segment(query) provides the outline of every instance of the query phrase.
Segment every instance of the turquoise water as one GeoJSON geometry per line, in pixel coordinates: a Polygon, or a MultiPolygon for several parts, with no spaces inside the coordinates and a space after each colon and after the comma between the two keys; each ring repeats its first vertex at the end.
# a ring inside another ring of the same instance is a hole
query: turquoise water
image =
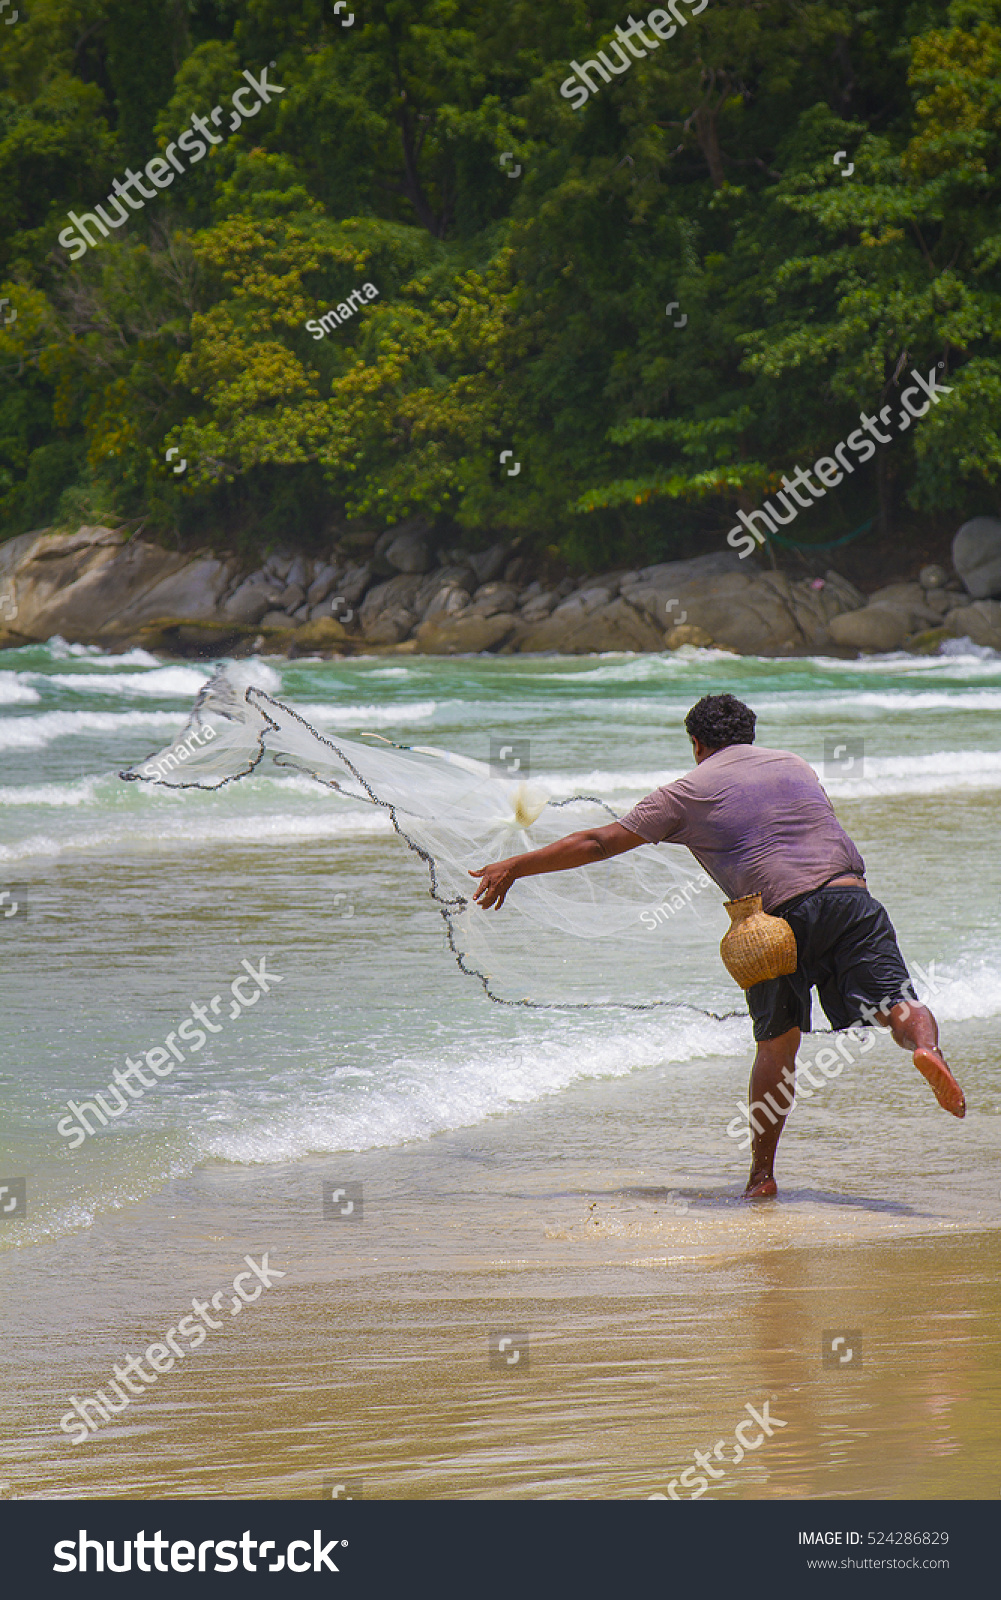
{"type": "MultiPolygon", "coordinates": [[[[1,1177],[27,1177],[28,1216],[0,1227],[0,1250],[63,1237],[208,1168],[251,1171],[428,1139],[619,1079],[677,1079],[680,1095],[665,1149],[723,1149],[732,1182],[744,1164],[724,1134],[750,1062],[750,1026],[743,1015],[720,1022],[699,1012],[743,1010],[713,948],[726,921],[716,897],[708,934],[681,953],[668,934],[650,934],[647,977],[693,1009],[641,1015],[525,1013],[490,1004],[450,957],[423,871],[381,817],[298,776],[266,773],[214,793],[151,790],[116,776],[178,733],[210,666],[162,662],[138,649],[117,657],[55,641],[0,656],[0,907],[5,964],[1,1177]],[[198,1007],[205,1044],[137,1094],[107,1095],[115,1073],[172,1038],[198,1007]],[[70,1102],[91,1102],[99,1091],[117,1114],[79,1143],[57,1130],[70,1102]],[[231,985],[263,959],[273,978],[266,993],[231,985]]],[[[876,1198],[918,1195],[931,1169],[950,1178],[936,1205],[955,1223],[982,1224],[998,1214],[998,1063],[990,1020],[1001,1011],[1001,853],[996,846],[1001,788],[1001,657],[961,648],[952,657],[766,661],[693,650],[658,656],[261,662],[261,683],[324,730],[432,744],[487,760],[491,739],[530,740],[531,775],[557,795],[599,794],[618,812],[691,764],[682,716],[701,693],[730,689],[758,712],[758,743],[793,750],[816,765],[897,926],[905,957],[923,968],[972,1112],[951,1146],[929,1091],[886,1038],[802,1117],[821,1174],[838,1172],[849,1150],[876,1198]],[[851,1109],[861,1095],[867,1108],[860,1128],[851,1109]]]]}

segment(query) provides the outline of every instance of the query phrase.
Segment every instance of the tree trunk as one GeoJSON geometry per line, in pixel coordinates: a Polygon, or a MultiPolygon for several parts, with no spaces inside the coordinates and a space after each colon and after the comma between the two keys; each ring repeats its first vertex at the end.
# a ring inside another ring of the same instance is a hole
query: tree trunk
{"type": "Polygon", "coordinates": [[[694,128],[701,152],[706,162],[712,183],[717,190],[725,184],[725,175],[718,134],[718,108],[705,104],[692,114],[690,121],[694,128]]]}

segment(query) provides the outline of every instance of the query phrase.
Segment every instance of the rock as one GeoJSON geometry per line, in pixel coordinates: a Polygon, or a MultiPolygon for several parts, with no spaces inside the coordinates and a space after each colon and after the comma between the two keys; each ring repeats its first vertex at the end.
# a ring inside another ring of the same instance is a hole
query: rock
{"type": "Polygon", "coordinates": [[[462,591],[465,596],[464,605],[477,585],[475,577],[469,565],[447,565],[437,569],[424,578],[412,603],[412,607],[422,619],[431,613],[431,608],[435,607],[435,614],[445,606],[445,601],[439,598],[447,593],[462,591]]]}
{"type": "Polygon", "coordinates": [[[917,622],[933,625],[944,614],[942,610],[930,606],[924,589],[918,583],[896,583],[884,587],[874,592],[869,598],[869,604],[883,604],[908,611],[917,622]]]}
{"type": "Polygon", "coordinates": [[[427,540],[416,533],[404,533],[398,535],[388,546],[384,553],[386,561],[399,572],[405,574],[425,574],[431,566],[431,557],[427,540]]]}
{"type": "Polygon", "coordinates": [[[278,608],[267,611],[259,620],[259,626],[266,628],[272,628],[291,629],[291,624],[288,615],[278,608]]]}
{"type": "Polygon", "coordinates": [[[297,583],[287,586],[284,590],[278,603],[283,610],[291,616],[306,600],[306,592],[301,584],[297,583]]]}
{"type": "Polygon", "coordinates": [[[687,624],[702,629],[718,645],[745,654],[788,654],[794,651],[818,647],[816,641],[827,637],[822,625],[814,618],[809,623],[809,638],[797,622],[792,587],[781,574],[768,574],[769,583],[756,576],[731,571],[708,576],[694,583],[678,584],[680,604],[662,612],[664,628],[687,624]]]}
{"type": "Polygon", "coordinates": [[[267,572],[258,572],[243,580],[221,606],[221,616],[227,620],[242,624],[252,625],[260,622],[265,613],[277,604],[280,598],[280,586],[267,572]]]}
{"type": "Polygon", "coordinates": [[[866,596],[845,578],[832,569],[827,569],[824,576],[825,590],[833,596],[843,610],[851,610],[860,608],[866,604],[866,596]]]}
{"type": "Polygon", "coordinates": [[[296,556],[293,561],[286,575],[286,584],[290,587],[297,587],[302,589],[304,597],[308,585],[311,580],[305,559],[301,556],[296,556]]]}
{"type": "Polygon", "coordinates": [[[166,617],[194,623],[218,621],[218,604],[238,568],[234,558],[219,559],[208,554],[198,557],[182,557],[183,565],[172,573],[136,595],[114,615],[100,632],[117,634],[134,629],[146,622],[166,617]]]}
{"type": "Polygon", "coordinates": [[[898,582],[883,587],[870,594],[868,598],[868,604],[878,604],[883,603],[908,609],[924,606],[924,591],[920,584],[913,582],[898,582]]]}
{"type": "Polygon", "coordinates": [[[123,532],[100,527],[83,527],[74,534],[54,534],[45,530],[22,535],[0,546],[0,575],[17,608],[17,617],[6,619],[12,629],[16,620],[16,633],[26,639],[46,639],[58,633],[72,641],[86,639],[89,643],[126,607],[163,577],[178,572],[190,558],[138,540],[126,544],[123,532]]]}
{"type": "Polygon", "coordinates": [[[556,651],[577,654],[617,651],[661,651],[664,647],[664,636],[645,615],[619,597],[600,608],[588,610],[583,606],[566,608],[560,605],[549,617],[534,623],[522,618],[514,642],[516,649],[523,652],[556,651]]]}
{"type": "Polygon", "coordinates": [[[499,577],[506,563],[510,549],[509,545],[498,542],[485,551],[469,556],[469,562],[480,585],[499,577]]]}
{"type": "Polygon", "coordinates": [[[910,612],[885,605],[871,605],[861,609],[844,613],[832,619],[828,630],[837,645],[866,652],[898,651],[912,632],[910,612]]]}
{"type": "Polygon", "coordinates": [[[414,614],[400,607],[393,607],[378,615],[365,630],[365,639],[368,644],[384,646],[395,644],[405,639],[410,633],[417,619],[414,614]]]}
{"type": "Polygon", "coordinates": [[[747,576],[745,567],[736,551],[721,550],[688,560],[660,563],[623,576],[620,581],[620,592],[630,603],[647,612],[657,625],[667,627],[669,620],[666,602],[672,598],[681,598],[683,589],[691,590],[694,585],[710,578],[731,574],[747,576]]]}
{"type": "Polygon", "coordinates": [[[956,595],[943,588],[930,588],[925,591],[925,609],[939,617],[944,617],[949,610],[956,606],[956,595]]]}
{"type": "Polygon", "coordinates": [[[166,653],[201,658],[217,656],[224,653],[229,654],[243,636],[244,630],[235,625],[214,622],[192,623],[181,622],[166,628],[166,639],[161,647],[166,653]]]}
{"type": "Polygon", "coordinates": [[[927,564],[920,569],[918,580],[924,590],[937,590],[943,588],[947,582],[949,575],[941,565],[935,564],[927,564]]]}
{"type": "Polygon", "coordinates": [[[296,631],[295,640],[297,647],[301,650],[324,650],[338,648],[351,642],[351,637],[340,623],[328,615],[319,619],[311,620],[296,631]]]}
{"type": "Polygon", "coordinates": [[[276,552],[268,556],[264,564],[265,570],[274,577],[284,583],[286,579],[293,562],[292,555],[276,552]]]}
{"type": "Polygon", "coordinates": [[[293,620],[300,622],[305,622],[309,620],[311,609],[307,602],[303,604],[292,613],[293,620]]]}
{"type": "Polygon", "coordinates": [[[909,638],[906,642],[907,649],[913,653],[929,655],[938,653],[942,643],[956,637],[950,628],[944,626],[937,628],[925,630],[909,638]]]}
{"type": "Polygon", "coordinates": [[[512,615],[500,614],[488,617],[462,615],[452,618],[435,617],[419,624],[415,637],[417,653],[441,655],[471,654],[495,649],[513,634],[518,620],[512,615]]]}
{"type": "Polygon", "coordinates": [[[684,645],[689,645],[701,647],[710,647],[715,643],[710,635],[700,628],[687,624],[678,625],[670,629],[665,638],[666,647],[670,650],[675,650],[684,645]]]}
{"type": "Polygon", "coordinates": [[[506,563],[502,576],[504,582],[512,585],[517,588],[524,583],[531,570],[531,562],[526,556],[516,556],[506,563]]]}
{"type": "Polygon", "coordinates": [[[993,600],[979,600],[972,605],[951,610],[946,614],[945,625],[956,637],[968,637],[976,644],[1001,651],[1001,604],[993,600]]]}
{"type": "Polygon", "coordinates": [[[963,524],[954,537],[952,548],[953,564],[968,593],[978,600],[1001,595],[1001,519],[983,516],[975,518],[963,524]]]}
{"type": "Polygon", "coordinates": [[[470,597],[466,589],[455,586],[447,586],[437,593],[425,609],[423,620],[430,620],[436,617],[449,616],[468,609],[470,597]]]}
{"type": "Polygon", "coordinates": [[[537,593],[534,597],[522,603],[521,614],[524,620],[534,622],[542,620],[552,612],[557,602],[555,594],[550,593],[537,593]]]}
{"type": "Polygon", "coordinates": [[[350,565],[341,576],[336,588],[344,603],[343,608],[356,608],[373,581],[374,574],[371,562],[350,565]]]}
{"type": "Polygon", "coordinates": [[[500,582],[492,582],[480,586],[472,596],[471,613],[482,616],[513,612],[517,604],[517,591],[510,585],[500,582]]]}
{"type": "Polygon", "coordinates": [[[588,585],[577,589],[570,595],[560,601],[554,613],[571,617],[577,615],[588,615],[592,612],[609,605],[615,596],[613,589],[609,587],[588,585]]]}
{"type": "Polygon", "coordinates": [[[307,591],[307,598],[312,608],[325,600],[334,590],[337,579],[337,569],[334,564],[326,563],[319,566],[313,579],[307,591]]]}
{"type": "Polygon", "coordinates": [[[372,644],[390,644],[398,642],[407,635],[419,618],[413,602],[421,586],[421,577],[415,574],[399,574],[387,581],[377,584],[368,592],[360,608],[359,619],[365,639],[372,644]]]}

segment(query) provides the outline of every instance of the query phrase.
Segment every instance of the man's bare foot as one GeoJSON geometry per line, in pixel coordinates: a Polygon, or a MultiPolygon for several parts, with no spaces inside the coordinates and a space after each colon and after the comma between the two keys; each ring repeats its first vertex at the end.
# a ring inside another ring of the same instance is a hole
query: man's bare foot
{"type": "Polygon", "coordinates": [[[927,1046],[916,1049],[913,1054],[914,1065],[930,1085],[940,1106],[959,1119],[965,1118],[966,1106],[963,1092],[945,1062],[940,1052],[935,1047],[927,1046]]]}
{"type": "Polygon", "coordinates": [[[777,1193],[777,1184],[772,1174],[762,1174],[752,1173],[749,1179],[743,1195],[743,1199],[761,1199],[775,1197],[777,1193]]]}

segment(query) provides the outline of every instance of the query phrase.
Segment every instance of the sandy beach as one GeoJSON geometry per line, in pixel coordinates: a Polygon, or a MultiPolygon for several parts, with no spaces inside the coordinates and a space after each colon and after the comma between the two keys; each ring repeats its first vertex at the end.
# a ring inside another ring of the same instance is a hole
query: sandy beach
{"type": "MultiPolygon", "coordinates": [[[[750,1210],[736,1199],[742,1167],[716,1138],[685,1158],[678,1087],[653,1070],[616,1083],[589,1084],[509,1118],[400,1151],[370,1151],[254,1173],[212,1166],[66,1241],[32,1248],[18,1270],[4,1264],[7,1495],[88,1498],[318,1498],[334,1491],[353,1498],[645,1498],[666,1488],[767,1400],[774,1433],[735,1466],[730,1447],[707,1498],[994,1498],[1001,1479],[997,1215],[964,1227],[956,1212],[977,1203],[972,1182],[942,1203],[932,1184],[926,1205],[884,1197],[896,1141],[935,1136],[942,1123],[892,1056],[894,1094],[881,1112],[875,1087],[860,1173],[833,1186],[817,1179],[810,1137],[791,1131],[783,1205],[750,1210]],[[70,1394],[92,1394],[126,1355],[140,1353],[191,1304],[265,1250],[281,1281],[226,1325],[80,1447],[57,1431],[70,1394]],[[363,1186],[362,1217],[323,1219],[322,1184],[363,1186]],[[501,1371],[489,1365],[489,1336],[509,1330],[523,1362],[501,1371]],[[848,1332],[853,1354],[846,1367],[824,1368],[821,1354],[831,1329],[848,1332]]],[[[990,1052],[987,1029],[963,1028],[963,1059],[990,1052]]],[[[978,1162],[997,1158],[978,1145],[976,1098],[969,1117],[978,1162]]]]}

